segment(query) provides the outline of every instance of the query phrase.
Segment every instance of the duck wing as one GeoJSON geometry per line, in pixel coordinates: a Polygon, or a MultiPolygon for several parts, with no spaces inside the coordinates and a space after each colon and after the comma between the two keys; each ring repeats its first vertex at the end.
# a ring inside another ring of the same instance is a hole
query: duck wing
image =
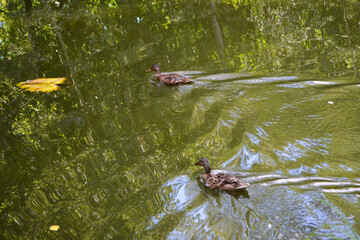
{"type": "Polygon", "coordinates": [[[246,187],[250,185],[241,181],[236,176],[226,173],[219,173],[214,176],[215,180],[216,179],[218,186],[219,189],[230,191],[233,191],[246,188],[246,187]]]}
{"type": "Polygon", "coordinates": [[[170,73],[172,74],[162,74],[156,77],[165,84],[170,85],[184,84],[185,83],[193,82],[193,80],[180,75],[175,73],[170,73]]]}

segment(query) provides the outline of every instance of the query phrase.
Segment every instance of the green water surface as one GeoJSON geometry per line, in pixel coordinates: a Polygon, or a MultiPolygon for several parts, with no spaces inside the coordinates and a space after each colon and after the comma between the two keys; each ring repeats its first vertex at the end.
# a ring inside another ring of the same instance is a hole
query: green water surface
{"type": "Polygon", "coordinates": [[[360,239],[360,83],[358,73],[360,54],[360,2],[351,0],[297,1],[169,0],[165,1],[117,0],[72,1],[6,0],[0,4],[0,239],[307,239],[360,239]],[[210,190],[201,179],[203,169],[193,166],[202,157],[208,157],[214,169],[222,169],[244,176],[243,180],[251,184],[244,193],[234,194],[210,190]],[[25,92],[17,87],[18,82],[41,77],[67,77],[68,81],[59,91],[48,93],[25,92]],[[159,64],[163,72],[177,72],[194,79],[196,83],[171,87],[163,85],[145,70],[155,63],[159,64]],[[60,225],[58,231],[49,230],[51,225],[60,225]]]}

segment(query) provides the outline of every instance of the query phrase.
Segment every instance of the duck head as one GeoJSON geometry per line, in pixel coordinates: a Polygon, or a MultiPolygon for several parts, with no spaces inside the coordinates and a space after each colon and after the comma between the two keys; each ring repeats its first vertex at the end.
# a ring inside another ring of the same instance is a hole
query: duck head
{"type": "Polygon", "coordinates": [[[155,64],[151,66],[150,69],[146,70],[147,72],[151,71],[155,71],[156,73],[160,73],[160,69],[159,65],[155,64]]]}
{"type": "Polygon", "coordinates": [[[194,164],[198,166],[203,166],[205,170],[206,175],[207,174],[211,174],[211,167],[209,162],[207,158],[202,158],[196,163],[194,164]]]}

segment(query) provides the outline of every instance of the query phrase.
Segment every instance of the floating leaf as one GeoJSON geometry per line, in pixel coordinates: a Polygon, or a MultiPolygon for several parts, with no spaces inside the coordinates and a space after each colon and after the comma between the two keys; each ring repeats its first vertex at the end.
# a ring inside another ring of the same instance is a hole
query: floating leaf
{"type": "Polygon", "coordinates": [[[58,225],[52,225],[52,227],[51,225],[49,229],[52,231],[56,231],[61,227],[58,225]]]}
{"type": "Polygon", "coordinates": [[[49,85],[33,84],[29,84],[29,85],[18,86],[21,88],[27,91],[36,92],[50,92],[58,90],[60,87],[57,85],[53,84],[49,85]]]}
{"type": "Polygon", "coordinates": [[[33,92],[50,92],[55,91],[60,89],[61,88],[57,85],[59,84],[63,84],[66,80],[65,76],[61,78],[43,78],[31,80],[28,80],[24,82],[20,82],[17,86],[18,86],[22,89],[33,92]]]}

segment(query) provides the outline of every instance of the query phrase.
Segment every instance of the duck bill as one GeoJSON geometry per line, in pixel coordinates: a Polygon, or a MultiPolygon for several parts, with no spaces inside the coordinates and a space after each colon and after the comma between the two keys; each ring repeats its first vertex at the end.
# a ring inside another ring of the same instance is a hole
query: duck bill
{"type": "Polygon", "coordinates": [[[152,71],[152,69],[147,69],[146,72],[148,72],[152,71]]]}
{"type": "Polygon", "coordinates": [[[198,166],[201,164],[198,162],[196,163],[194,164],[198,166]]]}

